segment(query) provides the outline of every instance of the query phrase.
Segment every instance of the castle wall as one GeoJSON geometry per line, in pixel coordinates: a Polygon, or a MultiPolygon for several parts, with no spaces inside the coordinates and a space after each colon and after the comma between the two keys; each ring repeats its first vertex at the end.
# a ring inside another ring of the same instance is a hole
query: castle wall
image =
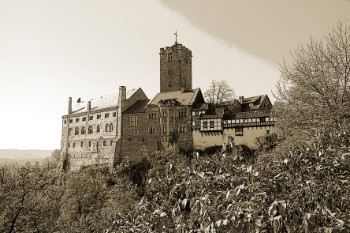
{"type": "Polygon", "coordinates": [[[218,145],[222,145],[229,142],[231,136],[234,140],[235,145],[241,145],[243,144],[255,149],[257,147],[256,142],[256,138],[259,137],[265,136],[274,132],[274,126],[258,126],[256,127],[243,127],[243,135],[241,136],[236,135],[236,128],[226,128],[221,132],[202,132],[198,130],[193,131],[193,140],[194,148],[198,150],[203,150],[207,147],[215,146],[218,145]]]}

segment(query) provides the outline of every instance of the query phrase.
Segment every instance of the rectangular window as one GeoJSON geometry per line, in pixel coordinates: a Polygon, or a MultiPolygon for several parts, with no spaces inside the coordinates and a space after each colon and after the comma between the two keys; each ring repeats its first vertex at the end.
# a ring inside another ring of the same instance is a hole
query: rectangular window
{"type": "Polygon", "coordinates": [[[205,130],[208,126],[208,122],[207,121],[203,121],[203,128],[205,128],[205,130]]]}
{"type": "Polygon", "coordinates": [[[135,116],[130,116],[130,126],[137,126],[137,117],[135,116]]]}
{"type": "Polygon", "coordinates": [[[69,119],[69,123],[72,123],[73,121],[73,119],[69,119]]]}
{"type": "Polygon", "coordinates": [[[89,115],[89,120],[93,120],[93,115],[91,115],[90,117],[89,115]]]}
{"type": "Polygon", "coordinates": [[[235,135],[238,136],[243,136],[243,128],[236,128],[235,131],[235,135]]]}
{"type": "Polygon", "coordinates": [[[260,122],[265,122],[265,117],[260,117],[260,122]]]}
{"type": "Polygon", "coordinates": [[[210,121],[210,128],[214,128],[214,121],[210,121]]]}
{"type": "Polygon", "coordinates": [[[97,114],[97,119],[101,119],[101,114],[97,114]]]}
{"type": "Polygon", "coordinates": [[[66,124],[66,122],[68,121],[64,120],[64,124],[66,124]]]}
{"type": "Polygon", "coordinates": [[[86,121],[86,117],[84,117],[83,116],[82,121],[86,121]]]}
{"type": "Polygon", "coordinates": [[[109,113],[105,113],[105,118],[109,118],[109,113]]]}
{"type": "Polygon", "coordinates": [[[76,122],[79,122],[79,119],[81,118],[76,118],[76,122]]]}
{"type": "Polygon", "coordinates": [[[113,117],[116,117],[116,112],[113,112],[113,117]]]}

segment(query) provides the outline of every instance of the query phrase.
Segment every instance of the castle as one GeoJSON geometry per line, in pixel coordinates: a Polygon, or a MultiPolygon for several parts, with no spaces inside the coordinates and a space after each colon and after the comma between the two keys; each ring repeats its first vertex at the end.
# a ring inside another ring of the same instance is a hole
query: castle
{"type": "Polygon", "coordinates": [[[173,145],[184,151],[201,150],[208,147],[233,141],[237,144],[244,144],[254,147],[256,137],[267,135],[273,130],[275,119],[270,116],[272,105],[267,95],[246,98],[242,97],[236,100],[217,106],[205,102],[200,88],[192,89],[192,51],[176,41],[174,45],[160,49],[160,91],[153,99],[149,100],[141,88],[128,90],[123,86],[119,86],[119,92],[108,96],[104,96],[87,101],[80,99],[73,101],[69,96],[68,105],[68,114],[62,117],[61,151],[67,160],[66,169],[76,170],[85,165],[98,164],[107,164],[112,167],[122,163],[134,163],[140,160],[149,153],[173,145]]]}

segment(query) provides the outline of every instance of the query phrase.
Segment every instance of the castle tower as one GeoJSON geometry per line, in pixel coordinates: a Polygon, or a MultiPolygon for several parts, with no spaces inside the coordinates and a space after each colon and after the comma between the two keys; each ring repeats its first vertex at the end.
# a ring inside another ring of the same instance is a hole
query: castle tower
{"type": "Polygon", "coordinates": [[[192,89],[192,51],[187,48],[181,44],[177,44],[177,39],[173,46],[160,49],[160,92],[177,91],[189,90],[192,89]]]}

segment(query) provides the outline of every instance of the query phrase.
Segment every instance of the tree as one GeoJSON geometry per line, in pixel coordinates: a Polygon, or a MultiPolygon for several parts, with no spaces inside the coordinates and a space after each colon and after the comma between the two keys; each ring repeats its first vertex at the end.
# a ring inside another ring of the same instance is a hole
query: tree
{"type": "Polygon", "coordinates": [[[280,134],[286,138],[294,135],[303,140],[313,138],[319,138],[327,136],[334,135],[346,126],[349,117],[350,95],[350,28],[347,22],[344,23],[340,22],[324,37],[324,40],[318,41],[312,39],[308,45],[299,47],[292,55],[292,61],[290,65],[285,61],[281,68],[281,76],[277,86],[275,112],[277,119],[277,128],[280,134]]]}
{"type": "Polygon", "coordinates": [[[220,81],[212,80],[210,84],[209,88],[204,94],[204,96],[207,102],[216,104],[220,104],[224,102],[225,101],[230,101],[234,100],[235,94],[232,88],[228,85],[226,81],[222,80],[220,81]]]}

